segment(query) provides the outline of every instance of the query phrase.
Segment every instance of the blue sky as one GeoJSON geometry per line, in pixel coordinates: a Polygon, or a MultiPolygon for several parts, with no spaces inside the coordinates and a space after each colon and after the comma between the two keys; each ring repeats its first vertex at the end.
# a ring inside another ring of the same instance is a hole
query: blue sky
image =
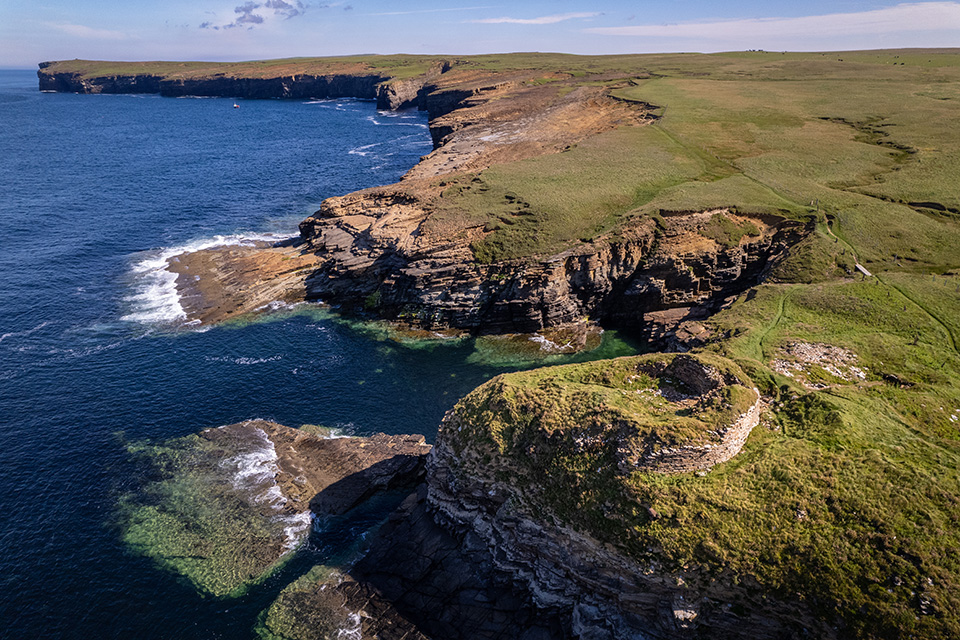
{"type": "Polygon", "coordinates": [[[910,2],[844,0],[801,2],[734,0],[724,3],[701,0],[611,0],[528,2],[406,0],[402,2],[379,0],[0,0],[0,67],[34,67],[38,61],[75,58],[126,60],[239,60],[296,56],[390,53],[461,54],[516,51],[557,51],[583,54],[680,51],[773,50],[839,50],[869,48],[960,46],[960,1],[910,2]]]}

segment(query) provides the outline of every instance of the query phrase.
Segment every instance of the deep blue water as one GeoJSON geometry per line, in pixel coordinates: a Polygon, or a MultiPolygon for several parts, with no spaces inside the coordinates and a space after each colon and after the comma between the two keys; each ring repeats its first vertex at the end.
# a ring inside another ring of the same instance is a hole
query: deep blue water
{"type": "MultiPolygon", "coordinates": [[[[433,437],[440,419],[459,397],[497,372],[530,365],[474,341],[405,344],[323,311],[305,307],[265,321],[200,330],[160,320],[172,309],[154,274],[137,271],[174,247],[195,246],[216,236],[293,235],[300,220],[317,209],[324,198],[396,180],[431,148],[423,113],[382,113],[364,101],[241,101],[235,110],[232,100],[38,93],[35,72],[1,71],[0,76],[0,638],[249,638],[257,615],[298,567],[309,566],[311,547],[298,552],[306,557],[241,599],[222,601],[201,597],[186,584],[123,548],[113,522],[117,497],[140,481],[124,447],[125,440],[164,439],[259,416],[293,426],[310,423],[344,428],[355,434],[417,432],[433,437]]],[[[595,358],[625,348],[613,338],[595,358]]]]}

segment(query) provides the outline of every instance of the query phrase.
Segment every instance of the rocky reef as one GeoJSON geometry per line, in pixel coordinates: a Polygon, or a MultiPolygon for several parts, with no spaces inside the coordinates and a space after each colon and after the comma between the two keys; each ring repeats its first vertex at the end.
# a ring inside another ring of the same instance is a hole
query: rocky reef
{"type": "Polygon", "coordinates": [[[381,433],[366,438],[334,437],[324,429],[293,429],[267,421],[253,420],[203,431],[199,434],[157,444],[135,443],[129,447],[148,467],[150,481],[121,500],[120,522],[125,542],[136,552],[152,558],[161,566],[185,578],[200,591],[220,597],[236,596],[277,568],[304,539],[311,529],[311,517],[339,516],[378,493],[417,483],[424,471],[424,457],[430,449],[421,436],[387,436],[381,433]]]}

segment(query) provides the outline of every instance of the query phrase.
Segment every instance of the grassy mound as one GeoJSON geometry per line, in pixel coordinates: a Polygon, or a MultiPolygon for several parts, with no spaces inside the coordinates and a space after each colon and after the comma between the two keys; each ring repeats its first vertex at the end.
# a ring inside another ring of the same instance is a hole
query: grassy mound
{"type": "MultiPolygon", "coordinates": [[[[758,397],[744,373],[729,360],[709,355],[650,354],[612,360],[546,368],[529,372],[500,375],[467,395],[444,422],[441,439],[463,459],[468,474],[517,488],[526,506],[542,516],[552,513],[602,538],[622,538],[621,521],[611,517],[611,504],[628,511],[634,503],[632,483],[650,474],[663,454],[678,451],[699,452],[720,445],[726,430],[751,410],[758,397]]],[[[710,463],[693,466],[709,469],[710,463]]]]}

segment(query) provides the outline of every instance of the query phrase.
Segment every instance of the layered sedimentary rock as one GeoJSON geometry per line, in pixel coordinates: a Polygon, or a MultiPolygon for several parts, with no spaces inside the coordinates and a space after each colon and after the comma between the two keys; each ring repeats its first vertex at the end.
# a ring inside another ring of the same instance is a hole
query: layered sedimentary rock
{"type": "Polygon", "coordinates": [[[356,73],[304,74],[259,78],[232,76],[222,73],[201,77],[170,77],[160,74],[109,75],[88,77],[76,72],[58,72],[47,69],[55,63],[45,62],[40,64],[39,85],[41,91],[118,94],[129,93],[155,93],[170,97],[193,96],[259,99],[272,98],[354,98],[376,100],[378,108],[389,109],[418,108],[422,105],[424,84],[442,69],[440,65],[423,76],[409,80],[397,80],[380,73],[356,73]]]}
{"type": "MultiPolygon", "coordinates": [[[[364,193],[328,200],[321,212],[303,222],[301,242],[265,249],[235,248],[215,249],[176,258],[171,261],[189,318],[209,323],[266,306],[272,300],[318,300],[338,305],[347,310],[369,312],[421,329],[456,328],[478,333],[530,333],[577,323],[584,318],[646,332],[656,339],[661,328],[706,315],[730,297],[757,283],[805,231],[802,225],[773,218],[751,218],[757,235],[745,236],[733,244],[722,244],[704,234],[704,223],[714,217],[745,219],[727,210],[668,216],[659,224],[649,219],[612,238],[602,238],[545,259],[479,264],[473,257],[467,239],[450,240],[420,232],[426,215],[416,199],[398,194],[364,193]]],[[[682,342],[690,346],[705,338],[695,335],[682,342]]]]}
{"type": "Polygon", "coordinates": [[[479,264],[473,259],[468,242],[432,237],[419,231],[426,216],[424,208],[408,196],[367,192],[328,201],[318,214],[301,223],[301,233],[323,264],[306,280],[307,298],[334,301],[349,308],[375,308],[381,315],[427,328],[454,327],[493,333],[531,332],[576,321],[586,316],[623,327],[644,328],[649,312],[711,304],[754,285],[803,233],[801,225],[772,218],[756,219],[757,235],[744,237],[732,245],[723,245],[700,233],[702,224],[714,215],[737,217],[726,211],[667,216],[660,227],[651,219],[637,224],[614,239],[602,238],[545,259],[479,264]]]}

